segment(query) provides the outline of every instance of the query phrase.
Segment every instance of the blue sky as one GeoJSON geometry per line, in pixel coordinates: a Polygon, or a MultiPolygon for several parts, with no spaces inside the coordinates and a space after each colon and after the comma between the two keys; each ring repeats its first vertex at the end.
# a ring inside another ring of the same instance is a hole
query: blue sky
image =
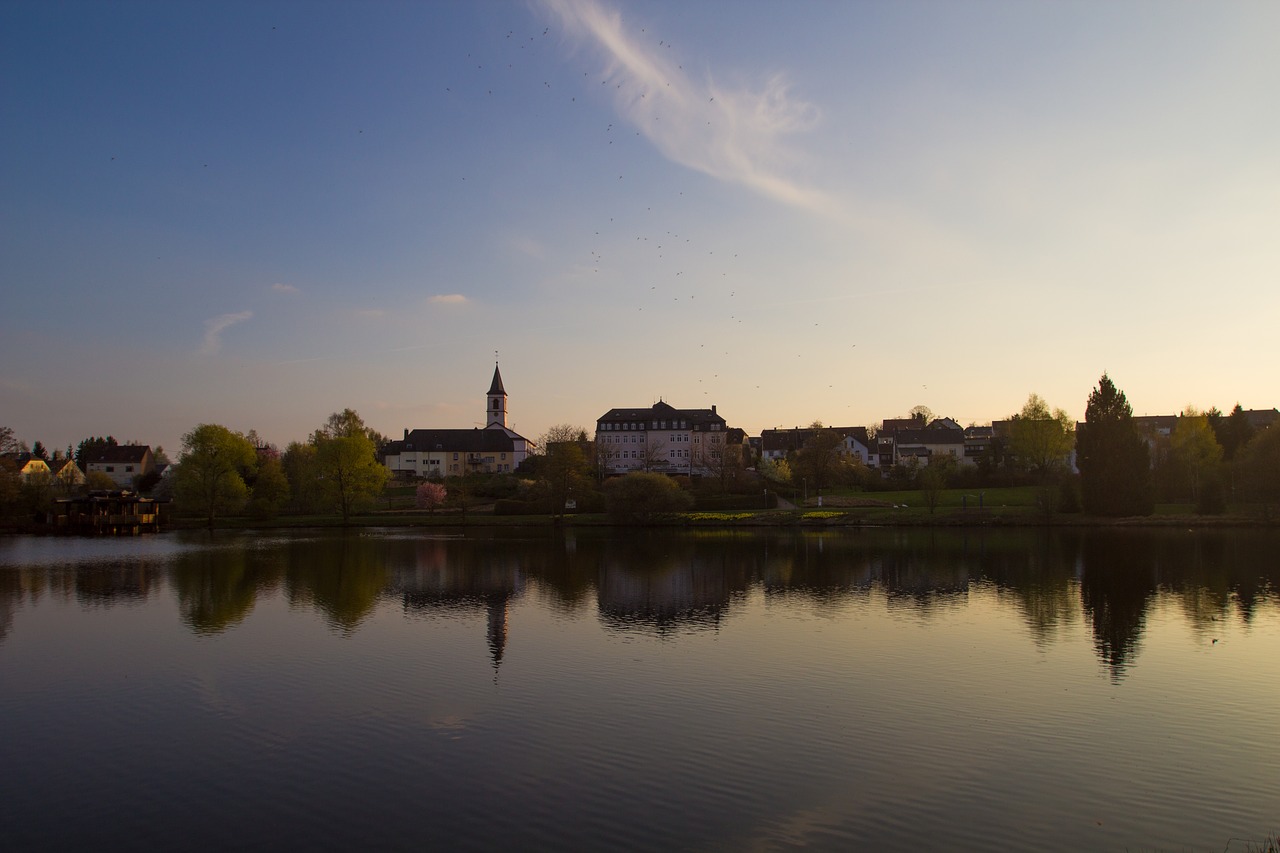
{"type": "Polygon", "coordinates": [[[1032,391],[1076,417],[1105,369],[1140,413],[1280,404],[1280,101],[1280,5],[1272,3],[546,2],[522,3],[144,3],[12,2],[0,6],[0,281],[0,422],[53,448],[99,433],[178,450],[181,434],[203,421],[250,429],[281,445],[304,438],[331,412],[351,406],[379,431],[478,425],[497,349],[516,430],[534,438],[557,422],[588,426],[612,406],[710,406],[747,431],[809,423],[871,424],[921,405],[968,424],[1014,413],[1032,391]]]}

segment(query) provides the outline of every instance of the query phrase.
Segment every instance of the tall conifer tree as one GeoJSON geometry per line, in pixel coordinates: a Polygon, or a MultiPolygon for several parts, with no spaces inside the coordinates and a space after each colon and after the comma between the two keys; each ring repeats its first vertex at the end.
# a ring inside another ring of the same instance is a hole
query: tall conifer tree
{"type": "Polygon", "coordinates": [[[1149,453],[1132,420],[1132,410],[1125,396],[1104,372],[1097,387],[1088,398],[1085,423],[1080,425],[1077,435],[1077,463],[1081,476],[1081,495],[1085,513],[1108,516],[1150,515],[1154,508],[1154,500],[1149,453]]]}

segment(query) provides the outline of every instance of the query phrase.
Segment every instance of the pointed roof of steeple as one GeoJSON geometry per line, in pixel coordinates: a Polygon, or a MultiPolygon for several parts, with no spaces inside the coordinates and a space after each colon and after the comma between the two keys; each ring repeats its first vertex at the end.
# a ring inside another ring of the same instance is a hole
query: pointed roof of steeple
{"type": "Polygon", "coordinates": [[[499,395],[506,396],[499,369],[496,363],[491,386],[487,393],[490,395],[499,395]]]}

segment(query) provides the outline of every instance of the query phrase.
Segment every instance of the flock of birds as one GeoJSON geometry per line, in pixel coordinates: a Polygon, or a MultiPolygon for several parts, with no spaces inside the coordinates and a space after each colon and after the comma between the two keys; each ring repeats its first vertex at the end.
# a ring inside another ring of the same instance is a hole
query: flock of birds
{"type": "MultiPolygon", "coordinates": [[[[603,122],[599,138],[604,150],[583,154],[572,180],[600,182],[606,169],[615,188],[595,194],[607,208],[598,210],[598,221],[582,233],[584,258],[577,266],[582,275],[596,279],[601,287],[632,295],[633,320],[619,322],[619,334],[632,335],[646,347],[661,345],[669,352],[683,350],[688,371],[675,382],[697,381],[691,386],[706,398],[728,399],[767,389],[751,378],[782,357],[795,358],[788,372],[796,385],[836,390],[832,376],[852,376],[854,366],[847,357],[858,346],[847,339],[849,327],[824,313],[811,323],[802,345],[796,344],[797,312],[806,310],[795,305],[786,285],[772,290],[779,295],[762,303],[751,274],[752,256],[767,254],[767,248],[753,243],[753,254],[700,231],[697,212],[683,188],[666,192],[644,181],[626,182],[631,158],[657,156],[645,144],[639,127],[626,134],[632,145],[621,145],[622,118],[603,122]],[[648,290],[633,284],[639,274],[648,279],[648,290]],[[701,330],[690,334],[670,334],[669,329],[701,330]],[[635,229],[629,239],[623,236],[627,228],[635,229]],[[738,294],[755,293],[749,300],[738,294]]],[[[440,83],[446,102],[499,95],[529,99],[547,98],[547,122],[583,121],[581,116],[567,120],[557,109],[606,109],[600,98],[583,97],[591,72],[582,71],[583,87],[564,93],[531,71],[562,58],[536,54],[557,44],[549,26],[531,34],[506,31],[498,63],[468,54],[470,73],[458,73],[440,83]]],[[[601,79],[599,84],[635,101],[649,98],[643,86],[620,72],[601,79]]],[[[831,406],[852,407],[853,392],[840,396],[824,393],[817,416],[834,417],[831,406]]],[[[727,115],[712,93],[705,93],[707,124],[727,115]]],[[[654,395],[676,400],[688,391],[677,388],[652,388],[654,395]]],[[[666,38],[655,41],[662,51],[673,49],[666,38]]],[[[365,136],[364,127],[356,126],[355,134],[365,136]]],[[[661,119],[655,102],[652,118],[661,119]]]]}
{"type": "MultiPolygon", "coordinates": [[[[769,305],[754,304],[738,296],[750,267],[741,246],[727,246],[699,233],[682,188],[664,198],[655,198],[656,189],[627,183],[629,158],[652,154],[620,144],[620,118],[605,122],[599,139],[605,150],[585,158],[581,180],[600,181],[605,171],[617,189],[604,193],[609,209],[600,211],[599,221],[584,234],[585,256],[578,269],[601,284],[633,295],[633,320],[620,322],[622,332],[637,334],[645,347],[654,346],[654,329],[686,327],[700,329],[703,337],[658,333],[668,352],[682,349],[689,371],[676,381],[694,380],[692,387],[707,399],[726,399],[768,390],[752,378],[782,353],[797,359],[796,382],[834,392],[838,383],[823,380],[851,374],[852,363],[832,363],[831,356],[837,349],[851,356],[857,343],[831,339],[848,335],[847,327],[824,317],[810,323],[805,346],[786,354],[796,337],[777,332],[777,317],[793,310],[784,297],[769,305]],[[648,290],[632,286],[636,269],[648,277],[648,290]],[[624,237],[624,222],[638,230],[624,237]],[[677,228],[663,227],[678,219],[677,228]]],[[[583,89],[559,94],[548,80],[529,86],[525,56],[509,54],[504,57],[515,93],[530,97],[554,95],[552,104],[590,110],[591,98],[576,99],[583,89]]],[[[476,73],[472,81],[460,76],[442,87],[447,98],[494,96],[493,76],[484,74],[485,64],[469,54],[476,73]]],[[[600,79],[599,84],[635,101],[647,101],[649,92],[620,73],[600,79]]],[[[531,35],[509,30],[503,39],[522,51],[555,41],[549,27],[531,35]]],[[[826,392],[822,405],[827,418],[833,405],[852,409],[853,393],[837,398],[826,392]]],[[[706,125],[724,115],[710,93],[706,102],[706,125]]],[[[684,393],[678,388],[654,389],[654,395],[676,400],[684,393]]],[[[671,50],[673,46],[665,37],[655,43],[661,50],[671,50]]],[[[627,134],[633,140],[644,133],[636,128],[627,134]]],[[[652,120],[663,118],[655,103],[652,120]]],[[[560,121],[560,115],[548,112],[548,121],[560,121]]],[[[583,71],[584,90],[591,76],[583,71]]]]}

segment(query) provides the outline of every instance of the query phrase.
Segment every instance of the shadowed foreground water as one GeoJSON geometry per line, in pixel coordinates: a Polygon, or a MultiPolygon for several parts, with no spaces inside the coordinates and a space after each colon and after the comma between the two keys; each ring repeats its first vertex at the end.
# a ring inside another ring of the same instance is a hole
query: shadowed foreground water
{"type": "Polygon", "coordinates": [[[439,535],[389,531],[342,535],[169,535],[129,540],[9,539],[0,544],[0,842],[6,849],[436,849],[751,850],[801,846],[835,850],[1235,850],[1280,828],[1280,607],[1280,537],[1267,532],[849,532],[814,534],[552,532],[439,535]]]}

